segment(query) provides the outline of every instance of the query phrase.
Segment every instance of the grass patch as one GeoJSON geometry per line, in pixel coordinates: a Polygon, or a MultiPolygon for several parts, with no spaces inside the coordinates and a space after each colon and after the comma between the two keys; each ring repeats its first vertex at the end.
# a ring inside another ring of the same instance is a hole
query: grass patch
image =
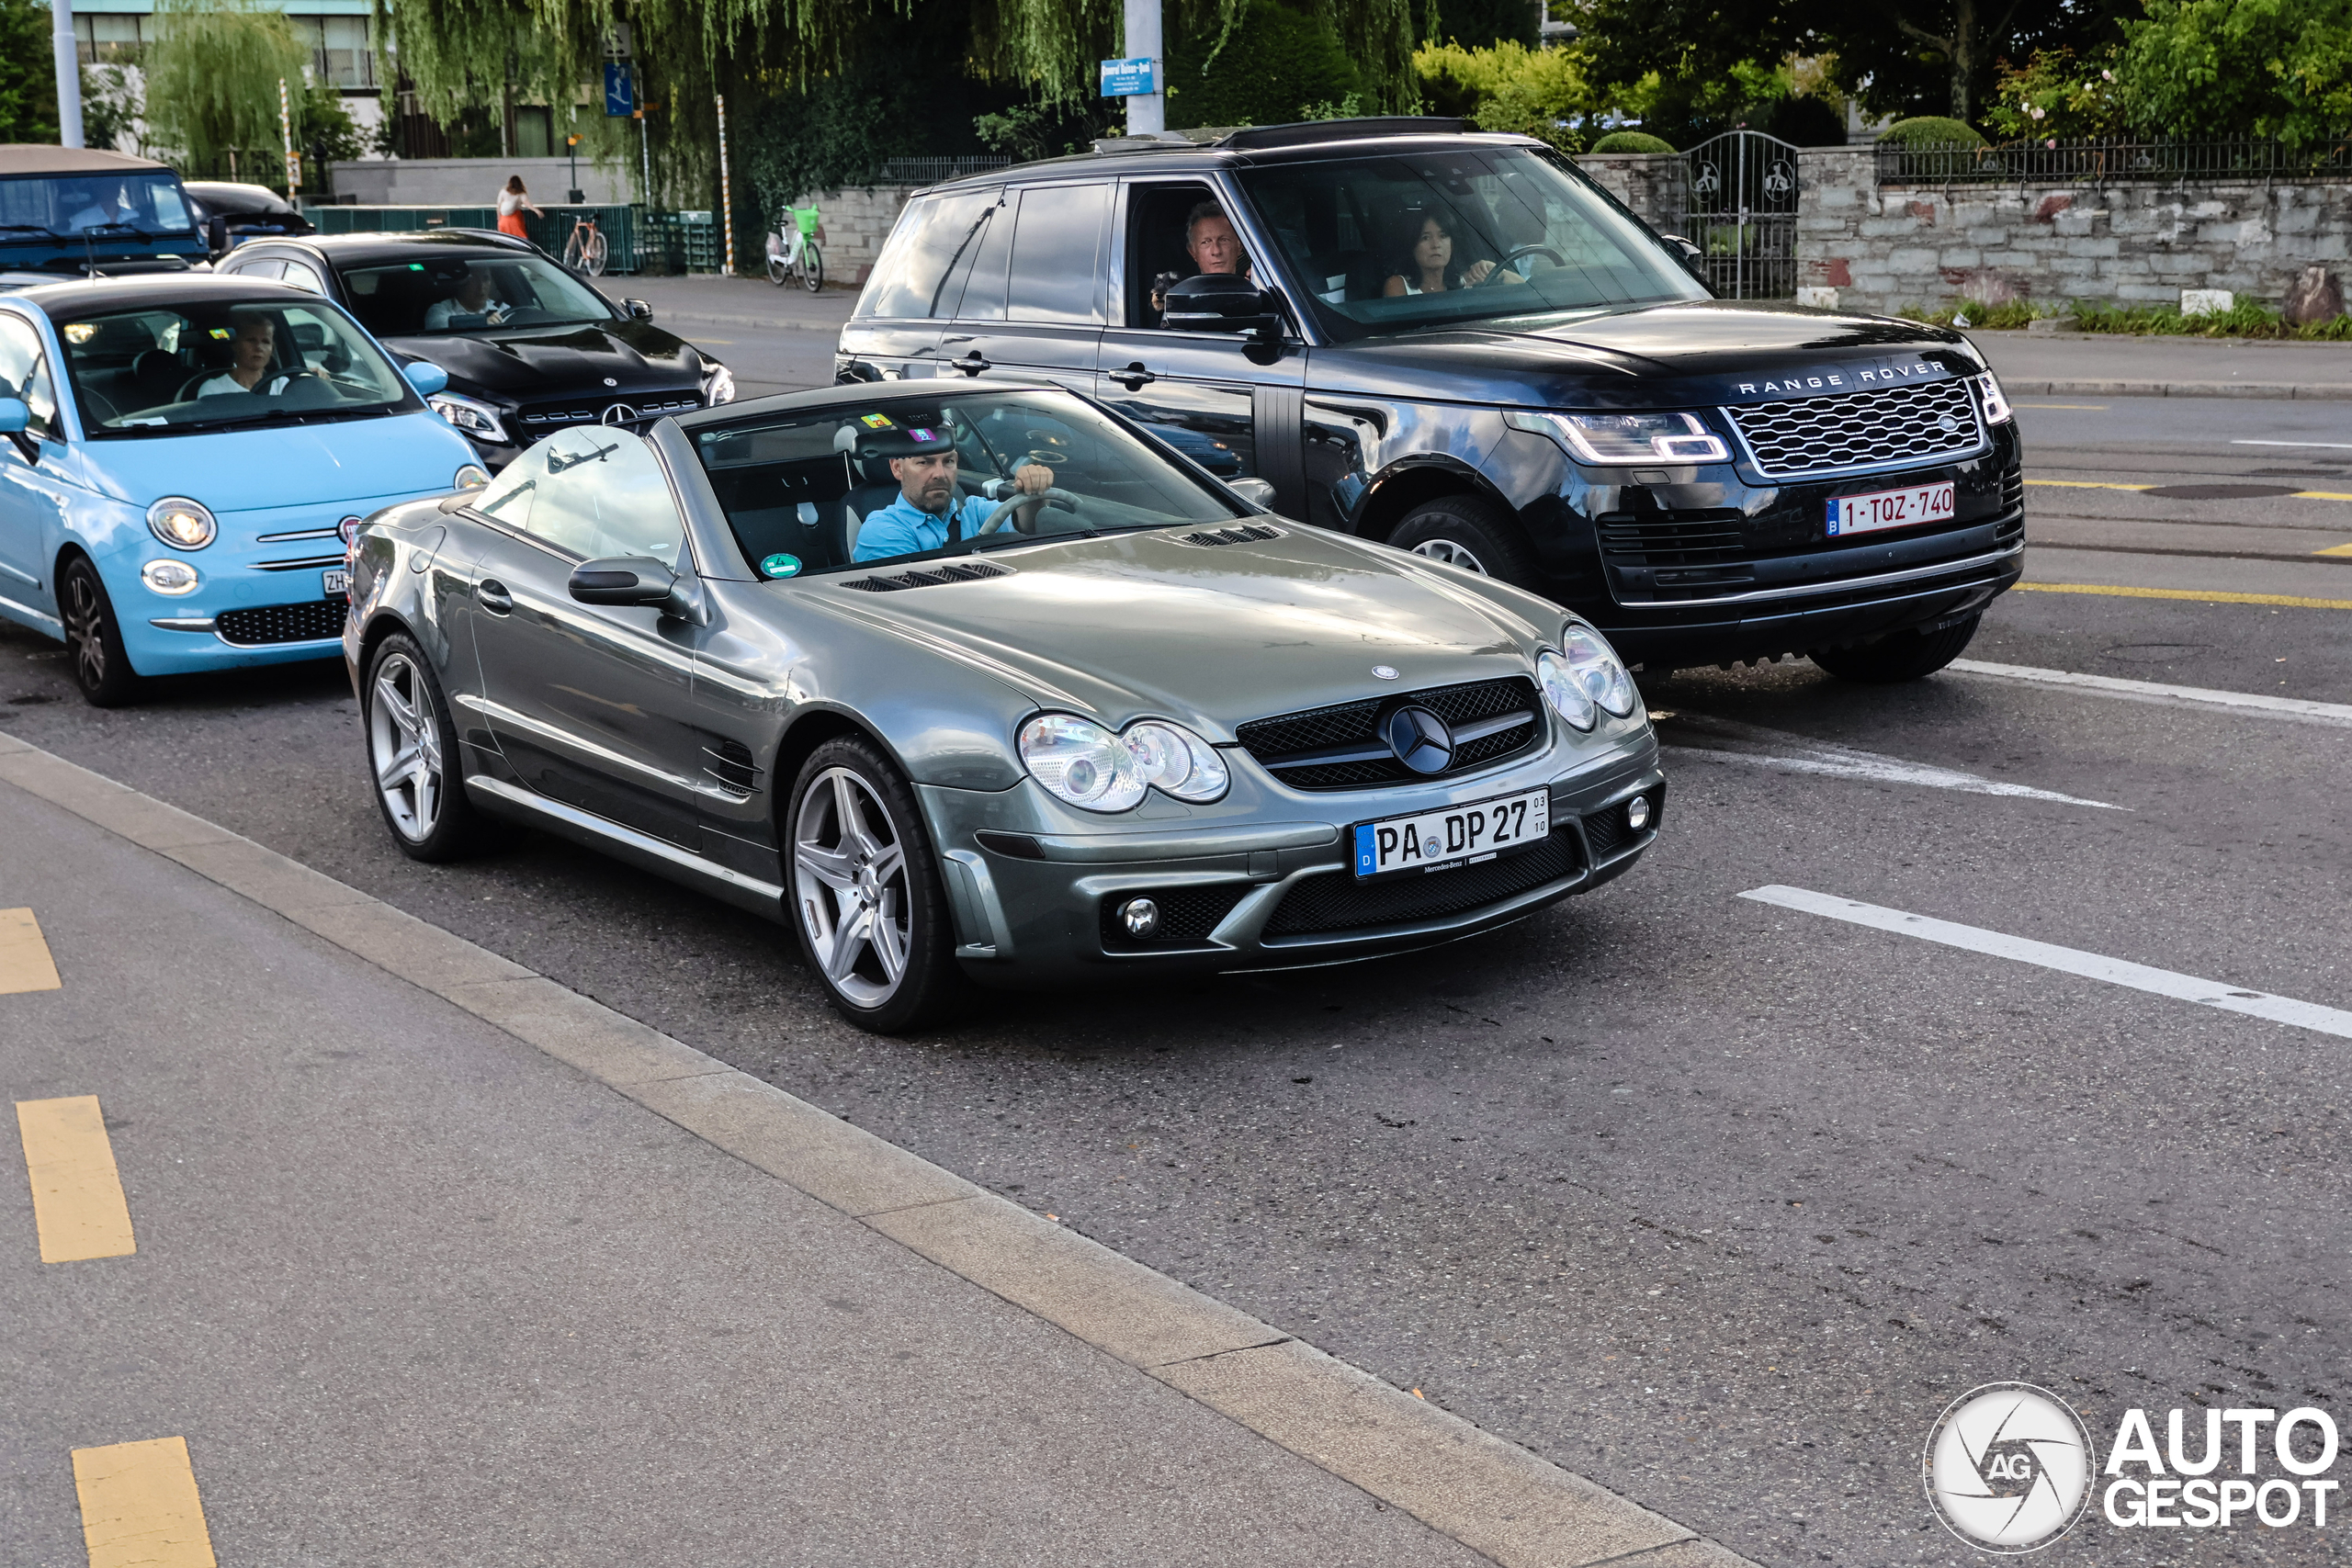
{"type": "Polygon", "coordinates": [[[2352,315],[2340,315],[2329,321],[2301,326],[2287,324],[2279,311],[2255,301],[2241,300],[2226,312],[2186,317],[2176,307],[2067,304],[2040,301],[2015,300],[1992,306],[1959,301],[1935,309],[1907,307],[1897,313],[1909,319],[1950,328],[1963,315],[1968,329],[2016,330],[2040,318],[2073,315],[2076,331],[2102,333],[2352,342],[2352,315]]]}

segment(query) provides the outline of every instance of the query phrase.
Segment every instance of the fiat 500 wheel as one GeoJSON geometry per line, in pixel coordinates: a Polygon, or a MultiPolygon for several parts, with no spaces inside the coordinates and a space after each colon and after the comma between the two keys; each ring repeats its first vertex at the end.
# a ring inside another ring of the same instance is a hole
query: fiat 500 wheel
{"type": "Polygon", "coordinates": [[[1532,553],[1514,523],[1491,504],[1475,497],[1455,496],[1427,502],[1408,513],[1386,539],[1390,545],[1438,561],[1525,588],[1539,586],[1532,553]]]}
{"type": "Polygon", "coordinates": [[[367,743],[377,803],[397,844],[411,859],[446,863],[479,847],[483,821],[464,792],[458,763],[459,746],[449,707],[420,647],[405,634],[395,634],[378,646],[365,687],[367,743]]]}
{"type": "Polygon", "coordinates": [[[879,1032],[902,1032],[948,1016],[966,1002],[969,986],[954,956],[954,937],[938,867],[923,830],[912,790],[893,764],[866,741],[846,739],[827,742],[811,755],[796,784],[788,820],[793,922],[803,953],[839,1011],[854,1024],[879,1032]]]}
{"type": "Polygon", "coordinates": [[[91,705],[108,708],[134,700],[143,683],[130,665],[115,613],[96,568],[85,558],[76,556],[66,565],[59,582],[61,615],[74,682],[91,705]]]}

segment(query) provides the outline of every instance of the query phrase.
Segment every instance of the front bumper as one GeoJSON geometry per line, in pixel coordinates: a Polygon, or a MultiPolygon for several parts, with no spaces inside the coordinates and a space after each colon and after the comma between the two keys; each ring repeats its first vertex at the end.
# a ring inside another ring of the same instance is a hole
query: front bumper
{"type": "Polygon", "coordinates": [[[1034,831],[1022,797],[1034,784],[994,795],[927,786],[920,790],[948,885],[964,967],[978,980],[1000,987],[1026,987],[1142,973],[1163,975],[1295,967],[1361,959],[1434,945],[1496,928],[1623,874],[1657,839],[1666,791],[1655,739],[1645,730],[1564,771],[1556,751],[1460,783],[1451,794],[1457,804],[1548,786],[1554,832],[1544,843],[1500,859],[1365,886],[1353,880],[1347,833],[1350,824],[1431,807],[1431,799],[1384,789],[1290,796],[1259,818],[1193,828],[1143,825],[1117,833],[1059,834],[1034,831]],[[1148,942],[1129,941],[1106,911],[1140,894],[1184,913],[1173,931],[1148,942]],[[1627,829],[1623,807],[1635,795],[1647,797],[1653,818],[1640,832],[1627,829]]]}

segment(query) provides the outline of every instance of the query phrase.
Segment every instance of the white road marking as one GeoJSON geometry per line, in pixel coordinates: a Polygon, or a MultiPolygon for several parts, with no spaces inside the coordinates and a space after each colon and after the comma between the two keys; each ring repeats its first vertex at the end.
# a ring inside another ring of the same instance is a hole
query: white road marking
{"type": "Polygon", "coordinates": [[[1790,886],[1770,886],[1740,893],[1742,897],[1871,928],[2352,1040],[2352,1012],[2252,990],[2110,957],[1790,886]]]}
{"type": "Polygon", "coordinates": [[[2229,444],[2264,446],[2301,447],[2352,450],[2352,443],[2338,443],[2253,439],[2234,439],[2229,444]]]}
{"type": "Polygon", "coordinates": [[[2352,705],[2210,689],[2202,689],[2075,672],[1956,659],[1948,668],[1957,672],[2079,690],[2113,697],[2170,705],[2215,707],[2335,727],[2352,727],[2352,705]]]}
{"type": "Polygon", "coordinates": [[[1696,714],[1667,714],[1662,722],[1664,749],[1689,760],[1740,762],[1781,772],[1854,778],[2118,810],[2131,808],[2023,785],[1995,781],[1961,771],[1909,761],[1838,744],[1696,714]]]}

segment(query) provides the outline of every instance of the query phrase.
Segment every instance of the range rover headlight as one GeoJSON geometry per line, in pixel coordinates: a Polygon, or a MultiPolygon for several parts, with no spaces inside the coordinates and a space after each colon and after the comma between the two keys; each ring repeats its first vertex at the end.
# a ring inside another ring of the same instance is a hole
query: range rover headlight
{"type": "Polygon", "coordinates": [[[1579,414],[1507,411],[1506,423],[1560,440],[1578,460],[1596,465],[1721,462],[1730,458],[1724,440],[1708,429],[1696,414],[1688,412],[1645,412],[1579,414]]]}
{"type": "Polygon", "coordinates": [[[2014,419],[2014,412],[1994,373],[1987,369],[1979,378],[1983,401],[1984,415],[1988,427],[2008,423],[2014,419]]]}
{"type": "Polygon", "coordinates": [[[1018,739],[1018,750],[1030,774],[1058,798],[1087,810],[1110,813],[1134,808],[1153,787],[1182,799],[1205,803],[1221,797],[1229,784],[1229,770],[1212,746],[1182,727],[1159,720],[1140,720],[1120,734],[1074,715],[1042,715],[1024,723],[1018,739]]]}
{"type": "Polygon", "coordinates": [[[1631,714],[1639,699],[1636,686],[1622,662],[1600,637],[1581,626],[1569,626],[1561,641],[1571,678],[1593,702],[1611,715],[1622,717],[1631,714]]]}
{"type": "Polygon", "coordinates": [[[193,550],[206,547],[217,536],[217,523],[212,513],[200,503],[184,497],[165,497],[153,503],[147,512],[147,522],[152,533],[162,542],[175,548],[193,550]]]}

